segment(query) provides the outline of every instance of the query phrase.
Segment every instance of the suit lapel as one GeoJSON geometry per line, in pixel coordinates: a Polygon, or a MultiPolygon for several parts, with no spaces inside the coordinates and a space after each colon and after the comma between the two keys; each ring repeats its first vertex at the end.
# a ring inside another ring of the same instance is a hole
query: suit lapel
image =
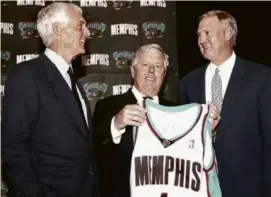
{"type": "MultiPolygon", "coordinates": [[[[133,151],[133,131],[132,126],[128,126],[126,127],[126,131],[122,136],[122,138],[120,144],[120,148],[119,148],[121,160],[121,164],[120,164],[123,171],[129,175],[130,169],[131,159],[133,151]]],[[[125,105],[131,104],[135,104],[137,103],[136,99],[130,89],[125,93],[119,96],[119,98],[114,106],[116,107],[115,110],[116,113],[122,109],[125,105]]]]}
{"type": "MultiPolygon", "coordinates": [[[[131,126],[127,126],[126,131],[123,138],[123,146],[124,144],[126,151],[128,152],[127,156],[128,154],[129,158],[133,150],[133,143],[134,145],[133,136],[133,127],[131,126]]],[[[130,88],[126,93],[123,94],[122,99],[123,107],[128,104],[136,104],[137,102],[137,101],[134,95],[131,90],[130,88]]]]}
{"type": "Polygon", "coordinates": [[[77,84],[81,94],[86,106],[87,112],[87,117],[89,128],[91,128],[91,121],[92,120],[91,116],[92,118],[91,113],[91,109],[87,98],[85,92],[81,83],[79,83],[77,84]]]}
{"type": "Polygon", "coordinates": [[[134,95],[131,90],[130,88],[125,94],[123,94],[124,101],[122,102],[129,104],[136,104],[137,102],[137,101],[134,95]]]}
{"type": "MultiPolygon", "coordinates": [[[[246,70],[242,60],[238,57],[236,57],[235,65],[234,66],[225,94],[223,101],[221,115],[222,119],[221,123],[218,128],[217,137],[217,142],[223,136],[223,132],[222,128],[225,128],[223,122],[228,123],[227,119],[231,117],[231,115],[234,111],[234,109],[238,100],[238,98],[241,98],[244,90],[246,89],[248,82],[248,80],[245,72],[246,70]]],[[[219,143],[220,142],[216,143],[219,144],[219,143]]]]}
{"type": "Polygon", "coordinates": [[[192,93],[195,94],[195,101],[192,102],[194,102],[203,103],[201,104],[206,103],[205,90],[205,76],[206,70],[208,65],[201,67],[199,71],[199,73],[196,79],[198,80],[196,81],[198,82],[194,83],[194,87],[189,90],[194,92],[192,93]]]}
{"type": "Polygon", "coordinates": [[[54,90],[54,94],[56,98],[63,107],[71,117],[71,118],[74,122],[80,132],[89,143],[88,133],[86,127],[79,108],[76,103],[76,101],[71,90],[70,89],[65,80],[61,75],[61,74],[57,69],[55,65],[43,54],[43,55],[39,56],[43,59],[42,61],[45,65],[45,66],[47,72],[47,76],[48,80],[52,83],[54,90]]]}

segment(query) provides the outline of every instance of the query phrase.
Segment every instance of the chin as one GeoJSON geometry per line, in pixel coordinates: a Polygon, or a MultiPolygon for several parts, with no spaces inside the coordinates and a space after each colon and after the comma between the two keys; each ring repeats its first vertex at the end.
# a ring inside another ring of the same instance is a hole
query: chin
{"type": "Polygon", "coordinates": [[[158,94],[157,90],[152,89],[149,89],[145,90],[145,95],[147,96],[151,96],[152,97],[158,95],[158,94]]]}
{"type": "Polygon", "coordinates": [[[211,61],[212,57],[212,54],[211,54],[207,52],[208,53],[203,53],[203,57],[206,59],[211,61]]]}

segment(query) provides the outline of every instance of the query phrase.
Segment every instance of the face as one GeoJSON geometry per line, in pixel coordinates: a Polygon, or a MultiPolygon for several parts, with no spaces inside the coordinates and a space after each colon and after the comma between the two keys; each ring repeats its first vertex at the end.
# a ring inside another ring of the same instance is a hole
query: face
{"type": "Polygon", "coordinates": [[[69,9],[69,20],[66,27],[64,27],[64,29],[62,33],[61,42],[63,45],[66,52],[67,50],[70,56],[74,57],[85,53],[85,49],[84,45],[87,38],[88,36],[89,38],[90,33],[87,27],[86,26],[86,22],[82,16],[79,12],[73,9],[69,9]]]}
{"type": "Polygon", "coordinates": [[[162,53],[156,49],[150,49],[150,50],[144,53],[140,54],[137,64],[131,67],[131,73],[134,81],[134,85],[140,92],[146,96],[151,96],[151,97],[155,96],[159,93],[160,89],[165,77],[166,71],[165,67],[164,66],[164,57],[162,53]]]}
{"type": "Polygon", "coordinates": [[[204,57],[205,58],[215,63],[220,61],[218,60],[225,56],[223,55],[228,53],[229,48],[227,46],[231,37],[229,35],[229,30],[224,28],[216,16],[211,16],[213,17],[206,17],[201,20],[199,24],[197,33],[198,35],[198,44],[201,52],[204,57]]]}

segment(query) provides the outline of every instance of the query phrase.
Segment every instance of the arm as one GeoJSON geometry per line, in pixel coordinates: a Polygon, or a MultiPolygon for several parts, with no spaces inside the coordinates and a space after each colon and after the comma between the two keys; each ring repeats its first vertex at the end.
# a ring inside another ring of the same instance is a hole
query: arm
{"type": "Polygon", "coordinates": [[[270,197],[271,195],[271,186],[270,188],[271,180],[271,69],[269,69],[269,71],[266,76],[265,80],[265,84],[263,88],[260,90],[259,101],[259,117],[261,122],[260,122],[263,138],[263,143],[264,159],[263,157],[264,164],[263,168],[264,186],[264,197],[270,197]]]}
{"type": "Polygon", "coordinates": [[[96,105],[96,106],[93,118],[93,126],[94,140],[96,145],[103,144],[112,141],[116,144],[120,143],[121,137],[121,136],[125,131],[125,129],[127,125],[136,126],[140,126],[145,120],[145,109],[137,104],[133,104],[124,106],[118,113],[114,114],[109,114],[108,107],[110,106],[106,106],[105,102],[99,101],[98,101],[96,105]]]}
{"type": "Polygon", "coordinates": [[[14,189],[26,197],[41,196],[39,185],[35,171],[35,166],[34,166],[30,143],[31,135],[34,130],[37,119],[38,113],[37,107],[38,103],[37,93],[34,79],[30,70],[24,65],[18,65],[19,69],[12,69],[6,83],[3,101],[2,121],[1,125],[2,135],[2,158],[5,165],[5,172],[14,185],[14,189]]]}
{"type": "Polygon", "coordinates": [[[100,99],[96,104],[95,109],[93,116],[92,122],[94,141],[95,146],[107,143],[112,142],[112,138],[110,130],[111,126],[111,122],[113,117],[109,112],[109,110],[106,105],[104,101],[103,103],[100,99]]]}
{"type": "Polygon", "coordinates": [[[115,144],[119,144],[121,140],[122,134],[125,133],[126,129],[125,128],[121,129],[117,129],[115,123],[116,116],[114,116],[111,121],[111,131],[112,139],[115,144]]]}

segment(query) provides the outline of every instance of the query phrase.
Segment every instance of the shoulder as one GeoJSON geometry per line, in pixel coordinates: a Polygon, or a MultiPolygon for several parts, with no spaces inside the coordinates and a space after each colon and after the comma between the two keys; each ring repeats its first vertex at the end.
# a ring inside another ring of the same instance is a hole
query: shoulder
{"type": "Polygon", "coordinates": [[[126,104],[130,103],[136,103],[136,100],[133,102],[133,98],[135,99],[131,91],[128,91],[128,92],[118,95],[112,95],[104,98],[97,101],[96,106],[97,109],[102,108],[107,108],[108,110],[119,109],[126,105],[126,104]]]}
{"type": "Polygon", "coordinates": [[[121,102],[124,96],[124,94],[119,94],[121,95],[112,95],[99,100],[96,102],[99,103],[105,104],[116,103],[121,102]]]}
{"type": "Polygon", "coordinates": [[[208,65],[207,64],[191,71],[188,73],[183,77],[179,80],[179,83],[190,81],[195,81],[193,80],[198,79],[205,75],[205,71],[206,71],[208,65]]]}
{"type": "Polygon", "coordinates": [[[11,65],[10,70],[11,71],[7,74],[12,76],[14,75],[23,76],[26,74],[31,72],[36,69],[40,67],[41,62],[41,58],[39,57],[32,59],[27,61],[16,64],[11,65]]]}
{"type": "MultiPolygon", "coordinates": [[[[245,60],[245,59],[238,58],[239,63],[243,64],[243,66],[245,70],[246,75],[252,80],[261,81],[266,79],[270,79],[271,73],[271,67],[269,67],[266,65],[265,65],[251,61],[245,60]]],[[[238,66],[240,65],[235,65],[238,66]]]]}
{"type": "Polygon", "coordinates": [[[122,109],[125,105],[135,103],[137,102],[135,100],[134,102],[131,96],[127,96],[128,93],[123,93],[125,94],[115,95],[109,96],[99,100],[96,103],[94,112],[94,116],[97,116],[97,114],[105,113],[112,115],[110,116],[114,116],[120,109],[122,109]]]}
{"type": "Polygon", "coordinates": [[[261,73],[270,72],[271,68],[266,65],[262,64],[247,60],[240,58],[239,58],[242,63],[244,64],[246,69],[251,72],[261,73]]]}
{"type": "Polygon", "coordinates": [[[35,66],[39,65],[36,59],[33,59],[31,60],[17,64],[14,64],[10,66],[10,69],[8,73],[7,78],[6,84],[8,84],[10,82],[16,81],[20,83],[22,83],[28,81],[33,78],[33,69],[35,69],[35,66]]]}

